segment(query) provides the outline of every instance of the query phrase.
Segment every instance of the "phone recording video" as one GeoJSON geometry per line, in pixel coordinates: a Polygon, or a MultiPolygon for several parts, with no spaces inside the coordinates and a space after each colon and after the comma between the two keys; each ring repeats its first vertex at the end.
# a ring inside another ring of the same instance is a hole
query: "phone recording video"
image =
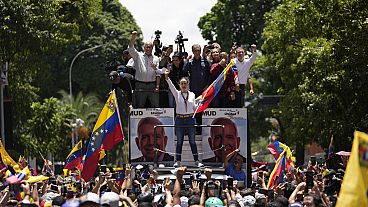
{"type": "Polygon", "coordinates": [[[227,180],[227,187],[228,189],[232,189],[234,184],[233,185],[233,181],[234,181],[232,177],[228,177],[227,180]]]}
{"type": "Polygon", "coordinates": [[[107,169],[106,165],[101,165],[100,168],[101,172],[106,173],[107,169]]]}
{"type": "Polygon", "coordinates": [[[313,177],[314,173],[310,171],[307,171],[306,174],[306,184],[307,188],[312,188],[314,185],[313,177]]]}

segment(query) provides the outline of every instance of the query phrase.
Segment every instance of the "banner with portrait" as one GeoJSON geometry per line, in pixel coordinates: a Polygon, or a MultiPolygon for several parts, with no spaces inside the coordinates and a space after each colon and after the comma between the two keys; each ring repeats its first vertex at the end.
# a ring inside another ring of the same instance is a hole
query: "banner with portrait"
{"type": "MultiPolygon", "coordinates": [[[[174,108],[148,108],[146,109],[132,109],[130,113],[129,134],[130,132],[130,160],[132,164],[137,163],[142,164],[153,163],[156,151],[154,146],[154,126],[161,125],[174,125],[174,108]]],[[[173,163],[174,159],[174,156],[164,152],[174,152],[174,127],[156,127],[156,142],[158,150],[157,159],[159,163],[173,163]]]]}
{"type": "MultiPolygon", "coordinates": [[[[202,121],[202,125],[224,125],[224,158],[228,154],[237,149],[240,150],[239,154],[245,158],[247,157],[248,144],[247,141],[248,140],[247,123],[247,108],[208,108],[203,112],[202,121]]],[[[202,157],[203,159],[203,163],[207,165],[214,164],[223,163],[222,152],[222,139],[221,141],[222,133],[222,127],[207,127],[202,129],[202,148],[204,153],[202,157]]]]}

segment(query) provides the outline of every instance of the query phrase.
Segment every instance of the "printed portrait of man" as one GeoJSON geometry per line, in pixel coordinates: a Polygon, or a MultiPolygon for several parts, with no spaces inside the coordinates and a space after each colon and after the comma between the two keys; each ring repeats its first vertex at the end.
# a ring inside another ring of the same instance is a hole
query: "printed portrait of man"
{"type": "MultiPolygon", "coordinates": [[[[231,119],[222,117],[221,118],[217,118],[212,121],[211,125],[224,125],[224,157],[225,157],[230,153],[239,148],[240,144],[240,138],[238,134],[237,126],[236,125],[231,119]]],[[[222,128],[220,127],[211,127],[210,132],[210,137],[208,137],[208,143],[215,156],[205,159],[203,159],[203,162],[223,162],[222,153],[221,146],[222,148],[222,128]]]]}
{"type": "Polygon", "coordinates": [[[135,138],[135,142],[138,149],[141,153],[143,155],[130,161],[135,162],[153,162],[155,157],[155,148],[159,149],[157,156],[159,161],[173,161],[174,157],[165,152],[168,140],[168,137],[166,136],[164,128],[160,127],[156,129],[156,147],[154,144],[154,126],[158,125],[162,125],[162,122],[158,119],[154,117],[145,117],[140,120],[137,125],[137,137],[135,138]]]}

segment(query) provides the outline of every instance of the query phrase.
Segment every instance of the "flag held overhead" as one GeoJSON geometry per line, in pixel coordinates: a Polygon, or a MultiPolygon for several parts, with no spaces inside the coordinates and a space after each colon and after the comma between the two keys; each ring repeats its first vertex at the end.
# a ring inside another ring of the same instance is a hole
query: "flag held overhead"
{"type": "Polygon", "coordinates": [[[97,167],[100,156],[100,152],[104,150],[109,150],[113,149],[113,147],[124,139],[123,131],[121,125],[120,118],[117,105],[115,91],[112,91],[108,99],[101,112],[91,135],[88,146],[84,161],[83,162],[82,178],[87,181],[91,179],[97,167]]]}

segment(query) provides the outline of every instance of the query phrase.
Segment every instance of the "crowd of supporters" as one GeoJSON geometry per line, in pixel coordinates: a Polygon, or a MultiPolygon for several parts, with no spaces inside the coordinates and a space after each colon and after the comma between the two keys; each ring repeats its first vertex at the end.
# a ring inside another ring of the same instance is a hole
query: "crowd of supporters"
{"type": "Polygon", "coordinates": [[[246,188],[246,183],[225,177],[214,176],[212,170],[204,167],[203,171],[189,172],[186,167],[175,168],[171,175],[159,176],[156,170],[151,166],[136,165],[138,166],[125,165],[124,170],[116,171],[112,168],[100,168],[99,172],[91,181],[84,181],[75,174],[67,176],[48,174],[49,178],[37,182],[25,179],[19,183],[10,184],[7,180],[5,171],[1,172],[2,180],[1,185],[0,202],[1,206],[61,206],[65,207],[78,206],[130,206],[135,207],[168,206],[184,207],[193,206],[218,207],[222,206],[241,207],[269,207],[306,206],[310,207],[319,206],[334,207],[344,174],[345,164],[338,165],[336,169],[328,169],[324,163],[310,163],[304,168],[296,168],[288,173],[284,174],[283,181],[278,183],[272,188],[267,189],[267,185],[270,174],[266,167],[262,170],[255,170],[252,174],[252,185],[246,188]]]}

